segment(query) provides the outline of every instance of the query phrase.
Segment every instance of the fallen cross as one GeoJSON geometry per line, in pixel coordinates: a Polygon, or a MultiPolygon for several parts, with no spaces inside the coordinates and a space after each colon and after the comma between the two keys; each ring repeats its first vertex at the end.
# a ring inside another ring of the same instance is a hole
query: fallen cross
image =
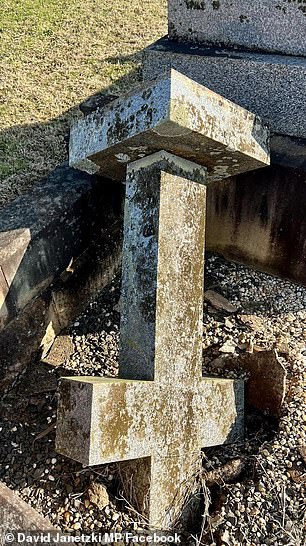
{"type": "Polygon", "coordinates": [[[195,491],[201,459],[201,448],[225,443],[241,437],[243,432],[243,382],[206,377],[202,378],[202,330],[206,184],[237,173],[264,166],[269,162],[267,130],[256,116],[172,70],[158,79],[117,100],[80,121],[71,129],[70,160],[73,166],[94,172],[100,172],[120,181],[125,175],[127,181],[124,232],[120,363],[118,379],[87,377],[64,378],[61,382],[57,430],[57,451],[88,466],[118,461],[128,461],[123,474],[127,483],[133,478],[133,489],[138,507],[148,519],[151,527],[163,529],[172,527],[182,513],[187,494],[195,491]],[[137,465],[139,458],[144,464],[137,465]]]}

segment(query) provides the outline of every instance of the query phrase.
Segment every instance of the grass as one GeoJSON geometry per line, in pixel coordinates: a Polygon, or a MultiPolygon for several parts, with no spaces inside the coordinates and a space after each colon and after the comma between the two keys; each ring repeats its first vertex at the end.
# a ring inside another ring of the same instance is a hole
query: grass
{"type": "Polygon", "coordinates": [[[27,164],[22,155],[22,151],[19,147],[17,142],[13,139],[6,139],[0,136],[0,179],[4,179],[14,173],[26,168],[27,164]]]}
{"type": "Polygon", "coordinates": [[[115,93],[121,92],[133,86],[139,78],[142,49],[167,32],[167,0],[151,0],[142,6],[135,0],[115,0],[111,3],[101,0],[2,0],[0,7],[0,206],[4,205],[29,187],[66,158],[66,146],[65,139],[71,119],[80,114],[77,105],[91,95],[101,91],[115,93]]]}

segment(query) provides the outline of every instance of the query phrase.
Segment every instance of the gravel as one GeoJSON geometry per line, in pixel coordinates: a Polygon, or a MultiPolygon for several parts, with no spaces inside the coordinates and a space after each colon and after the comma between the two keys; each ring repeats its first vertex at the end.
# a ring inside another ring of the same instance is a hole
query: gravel
{"type": "MultiPolygon", "coordinates": [[[[237,310],[231,314],[214,309],[210,303],[205,304],[203,331],[203,372],[216,374],[213,361],[221,355],[237,356],[237,363],[241,353],[275,348],[288,374],[287,393],[279,420],[247,407],[245,443],[206,449],[203,453],[203,464],[205,472],[221,468],[235,459],[243,462],[243,472],[231,483],[224,483],[207,488],[204,483],[202,531],[194,531],[201,543],[213,546],[252,545],[302,546],[306,544],[305,520],[306,490],[306,289],[293,284],[227,261],[215,256],[208,256],[206,263],[205,287],[224,296],[237,310]]],[[[34,363],[31,369],[5,398],[0,407],[0,429],[2,441],[0,448],[0,479],[19,492],[21,496],[62,531],[77,533],[96,530],[142,529],[146,524],[123,502],[115,465],[106,465],[89,469],[56,454],[54,448],[57,397],[56,392],[57,379],[62,375],[75,375],[116,376],[118,371],[119,305],[120,280],[118,276],[85,311],[64,334],[70,340],[71,350],[55,367],[42,362],[34,363]],[[110,504],[101,511],[89,501],[89,493],[93,481],[106,485],[110,498],[110,504]]],[[[240,368],[227,370],[225,364],[217,373],[226,377],[248,377],[240,368]]]]}

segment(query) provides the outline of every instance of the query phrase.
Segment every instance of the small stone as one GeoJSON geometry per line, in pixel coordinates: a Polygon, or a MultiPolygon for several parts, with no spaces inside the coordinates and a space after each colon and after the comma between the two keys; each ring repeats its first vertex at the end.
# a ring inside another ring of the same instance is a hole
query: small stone
{"type": "Polygon", "coordinates": [[[220,537],[223,543],[228,546],[231,546],[232,542],[231,543],[230,535],[228,530],[225,530],[221,535],[221,537],[220,537]]]}
{"type": "Polygon", "coordinates": [[[225,320],[225,327],[229,329],[232,329],[235,325],[232,321],[227,318],[225,320]]]}
{"type": "Polygon", "coordinates": [[[205,301],[211,305],[214,308],[219,311],[224,312],[231,314],[236,313],[238,309],[233,305],[225,298],[223,296],[212,290],[209,290],[205,292],[205,301]]]}
{"type": "Polygon", "coordinates": [[[70,512],[66,511],[65,513],[64,511],[63,517],[66,524],[68,524],[70,520],[70,514],[71,516],[70,512]]]}
{"type": "Polygon", "coordinates": [[[109,501],[109,496],[106,487],[102,484],[97,482],[93,482],[88,490],[88,497],[91,503],[96,505],[100,510],[102,510],[109,505],[110,499],[109,501]]]}
{"type": "Polygon", "coordinates": [[[42,477],[44,473],[44,469],[43,467],[39,467],[38,469],[37,467],[34,473],[34,479],[36,480],[42,477]]]}
{"type": "Polygon", "coordinates": [[[110,514],[110,510],[109,506],[106,506],[104,513],[108,516],[110,514]]]}
{"type": "Polygon", "coordinates": [[[228,340],[220,347],[219,351],[223,353],[235,353],[236,348],[236,344],[234,344],[234,342],[230,340],[228,340]]]}

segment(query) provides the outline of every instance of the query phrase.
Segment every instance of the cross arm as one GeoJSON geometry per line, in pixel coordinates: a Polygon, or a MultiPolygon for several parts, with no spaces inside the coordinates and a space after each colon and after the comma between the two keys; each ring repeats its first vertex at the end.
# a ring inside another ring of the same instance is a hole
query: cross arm
{"type": "Polygon", "coordinates": [[[195,412],[198,418],[198,426],[200,447],[210,447],[236,441],[243,438],[244,430],[244,381],[209,377],[205,377],[200,380],[195,398],[196,407],[195,412]]]}
{"type": "Polygon", "coordinates": [[[87,377],[62,378],[60,388],[60,401],[58,411],[58,431],[56,441],[56,450],[62,454],[89,466],[150,456],[150,425],[153,410],[152,399],[154,395],[153,381],[136,381],[87,377]]]}

